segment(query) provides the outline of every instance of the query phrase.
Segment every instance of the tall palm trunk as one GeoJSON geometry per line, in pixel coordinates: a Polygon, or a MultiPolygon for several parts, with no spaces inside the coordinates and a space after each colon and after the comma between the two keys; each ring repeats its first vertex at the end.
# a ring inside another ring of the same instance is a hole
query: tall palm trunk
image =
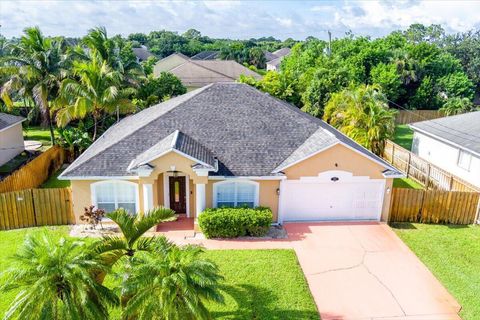
{"type": "Polygon", "coordinates": [[[49,128],[51,141],[52,146],[55,145],[55,137],[53,125],[51,117],[49,108],[47,108],[46,113],[46,118],[47,124],[49,128]]]}

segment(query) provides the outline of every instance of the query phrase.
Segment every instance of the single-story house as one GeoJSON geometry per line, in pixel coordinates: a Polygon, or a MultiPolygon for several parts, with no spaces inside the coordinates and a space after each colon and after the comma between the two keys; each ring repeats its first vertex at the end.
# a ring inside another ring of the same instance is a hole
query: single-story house
{"type": "Polygon", "coordinates": [[[139,62],[146,61],[149,57],[154,56],[148,49],[146,46],[142,45],[139,47],[133,48],[133,51],[136,57],[137,62],[139,62]]]}
{"type": "Polygon", "coordinates": [[[193,60],[181,54],[175,53],[157,62],[154,68],[154,76],[158,77],[161,72],[169,72],[178,77],[187,88],[192,89],[199,88],[213,83],[237,81],[240,75],[252,76],[256,79],[261,79],[261,75],[232,60],[193,60]]]}
{"type": "Polygon", "coordinates": [[[267,60],[267,62],[266,67],[267,71],[279,71],[281,62],[285,56],[289,55],[292,49],[288,48],[282,48],[278,50],[271,53],[275,58],[274,58],[267,60]]]}
{"type": "Polygon", "coordinates": [[[200,52],[191,57],[192,60],[216,60],[218,59],[220,55],[220,51],[204,51],[200,52]]]}
{"type": "Polygon", "coordinates": [[[60,179],[71,179],[74,212],[78,222],[84,208],[92,204],[107,211],[122,207],[132,212],[146,211],[157,206],[165,206],[189,217],[197,217],[206,207],[233,206],[266,206],[272,209],[275,222],[323,220],[387,220],[389,211],[393,178],[403,176],[392,166],[318,118],[313,117],[286,103],[245,84],[237,83],[216,83],[190,92],[141,111],[124,119],[109,129],[61,174],[60,179]]]}
{"type": "Polygon", "coordinates": [[[409,124],[414,133],[412,148],[413,153],[427,160],[433,164],[474,185],[480,188],[480,111],[476,111],[459,115],[441,118],[409,124]]]}
{"type": "Polygon", "coordinates": [[[0,166],[6,163],[22,152],[23,152],[25,148],[22,127],[22,123],[26,119],[22,117],[4,113],[0,113],[0,166]]]}

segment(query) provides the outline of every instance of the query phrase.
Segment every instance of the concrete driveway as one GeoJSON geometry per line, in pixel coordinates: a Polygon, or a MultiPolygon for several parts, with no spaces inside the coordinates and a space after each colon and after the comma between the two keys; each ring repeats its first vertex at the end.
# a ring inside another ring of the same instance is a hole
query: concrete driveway
{"type": "Polygon", "coordinates": [[[458,314],[460,307],[456,301],[439,282],[387,225],[378,223],[291,223],[285,225],[290,243],[295,250],[323,320],[330,319],[390,319],[429,320],[460,319],[458,314]]]}

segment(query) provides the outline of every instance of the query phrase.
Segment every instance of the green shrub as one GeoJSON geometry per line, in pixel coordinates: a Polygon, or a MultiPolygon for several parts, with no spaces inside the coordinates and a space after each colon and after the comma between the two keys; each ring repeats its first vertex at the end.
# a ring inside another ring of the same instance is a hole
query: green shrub
{"type": "Polygon", "coordinates": [[[268,231],[273,219],[272,211],[268,208],[264,207],[259,207],[253,208],[244,207],[240,208],[209,208],[202,212],[198,219],[201,230],[207,238],[231,238],[245,236],[264,236],[268,231]]]}

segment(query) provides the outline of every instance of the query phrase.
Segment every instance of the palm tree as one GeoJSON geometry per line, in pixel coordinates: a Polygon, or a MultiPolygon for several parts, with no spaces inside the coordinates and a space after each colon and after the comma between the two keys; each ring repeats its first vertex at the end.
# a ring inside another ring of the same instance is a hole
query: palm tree
{"type": "Polygon", "coordinates": [[[326,121],[356,141],[379,156],[383,151],[385,140],[392,137],[394,130],[394,122],[396,111],[389,108],[385,97],[380,91],[379,86],[372,86],[362,85],[358,87],[346,89],[338,93],[333,94],[325,108],[324,120],[326,121]]]}
{"type": "Polygon", "coordinates": [[[406,52],[399,50],[395,51],[393,57],[389,60],[396,66],[397,72],[400,76],[402,80],[405,85],[409,85],[411,83],[418,81],[418,77],[417,72],[419,69],[418,62],[409,56],[406,52]]]}
{"type": "Polygon", "coordinates": [[[162,246],[150,254],[144,254],[137,258],[133,267],[133,272],[125,283],[126,291],[130,298],[123,312],[126,317],[133,317],[137,319],[168,319],[177,320],[212,319],[205,305],[205,301],[223,302],[223,297],[219,291],[219,282],[222,278],[216,265],[209,261],[202,259],[201,254],[203,250],[196,246],[188,246],[181,248],[175,245],[171,244],[167,250],[162,246]]]}
{"type": "Polygon", "coordinates": [[[60,93],[55,103],[54,109],[58,111],[56,115],[56,120],[59,127],[64,127],[71,121],[77,119],[81,119],[91,115],[93,119],[94,125],[93,140],[97,138],[98,123],[101,117],[104,113],[111,114],[117,113],[117,118],[119,113],[125,113],[134,110],[134,106],[127,97],[128,90],[120,88],[123,78],[121,73],[114,70],[94,51],[91,55],[91,60],[85,61],[74,61],[72,71],[75,79],[66,79],[62,81],[60,88],[60,93]]]}
{"type": "Polygon", "coordinates": [[[63,238],[55,240],[45,234],[39,237],[27,237],[24,244],[19,253],[14,256],[14,262],[11,268],[3,275],[1,291],[20,290],[14,301],[5,315],[4,319],[16,318],[21,319],[108,319],[108,307],[118,305],[118,297],[107,288],[98,283],[92,275],[92,270],[101,270],[105,272],[110,269],[87,250],[84,242],[63,238]]]}
{"type": "Polygon", "coordinates": [[[133,215],[122,209],[117,210],[106,215],[119,226],[122,236],[107,236],[93,245],[93,250],[102,256],[104,260],[107,264],[112,265],[116,263],[121,257],[133,257],[137,251],[151,251],[153,246],[158,247],[159,243],[163,241],[161,238],[148,237],[144,237],[144,234],[153,227],[160,223],[174,219],[174,211],[168,208],[158,207],[144,214],[133,215]]]}
{"type": "Polygon", "coordinates": [[[8,107],[12,108],[13,104],[10,95],[13,92],[17,92],[25,98],[32,97],[41,112],[44,123],[49,126],[52,145],[55,141],[50,109],[50,103],[56,96],[62,79],[66,77],[67,73],[66,66],[69,60],[65,50],[63,39],[59,38],[45,38],[38,27],[24,29],[25,35],[21,37],[20,42],[12,47],[10,55],[1,59],[6,64],[1,67],[1,74],[8,74],[8,81],[3,84],[1,93],[2,98],[8,107]]]}
{"type": "Polygon", "coordinates": [[[97,52],[100,56],[102,60],[106,61],[108,65],[114,70],[119,72],[123,76],[124,84],[130,86],[138,86],[139,82],[139,78],[144,77],[144,72],[142,66],[135,60],[123,61],[121,53],[122,49],[117,38],[117,41],[108,37],[106,29],[103,27],[98,27],[90,30],[87,35],[82,40],[83,44],[87,46],[88,50],[97,52]]]}

